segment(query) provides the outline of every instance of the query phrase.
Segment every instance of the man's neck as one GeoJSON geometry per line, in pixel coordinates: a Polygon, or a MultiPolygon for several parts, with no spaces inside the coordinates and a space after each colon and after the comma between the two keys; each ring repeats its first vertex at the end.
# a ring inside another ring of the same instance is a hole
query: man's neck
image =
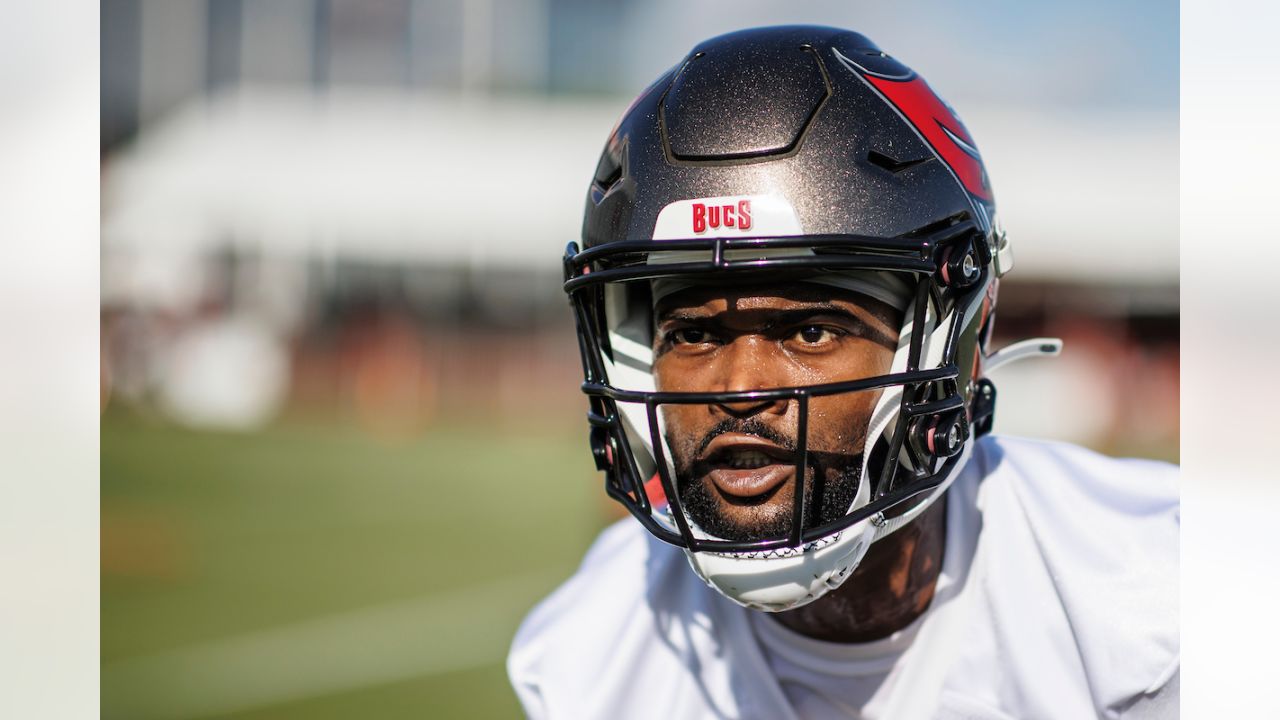
{"type": "Polygon", "coordinates": [[[946,498],[945,494],[919,517],[906,526],[872,545],[855,571],[840,587],[804,607],[773,615],[786,627],[808,637],[831,642],[860,643],[882,639],[905,627],[925,612],[933,597],[944,555],[946,530],[946,498]]]}

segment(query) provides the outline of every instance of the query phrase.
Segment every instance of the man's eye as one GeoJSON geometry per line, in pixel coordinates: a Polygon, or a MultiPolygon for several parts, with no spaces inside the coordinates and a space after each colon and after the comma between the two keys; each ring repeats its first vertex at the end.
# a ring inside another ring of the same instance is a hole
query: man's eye
{"type": "Polygon", "coordinates": [[[706,331],[696,328],[681,328],[671,332],[669,336],[675,344],[700,344],[709,341],[709,335],[706,331]]]}
{"type": "Polygon", "coordinates": [[[803,327],[794,335],[806,344],[822,344],[834,340],[836,336],[835,332],[829,328],[818,325],[809,325],[803,327]]]}

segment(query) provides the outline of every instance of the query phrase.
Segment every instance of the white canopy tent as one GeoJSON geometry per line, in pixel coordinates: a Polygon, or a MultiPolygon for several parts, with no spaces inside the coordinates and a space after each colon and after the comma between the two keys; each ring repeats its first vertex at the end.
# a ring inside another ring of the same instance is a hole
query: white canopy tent
{"type": "MultiPolygon", "coordinates": [[[[521,272],[554,277],[565,243],[578,238],[586,188],[604,140],[625,105],[624,101],[547,98],[464,98],[367,89],[336,91],[320,96],[284,89],[248,88],[187,107],[143,131],[134,145],[108,160],[103,175],[103,301],[109,304],[191,310],[201,297],[200,282],[209,259],[231,247],[258,259],[254,307],[249,314],[206,322],[184,332],[160,362],[162,395],[172,413],[195,425],[252,426],[272,416],[288,380],[278,373],[257,386],[236,379],[284,362],[280,316],[296,316],[304,300],[306,264],[314,259],[521,272]]],[[[1177,286],[1177,130],[1175,118],[1165,115],[1073,116],[1032,109],[968,108],[965,118],[984,152],[1015,252],[1016,278],[1109,284],[1120,288],[1177,286]]],[[[1044,417],[1038,407],[1021,407],[1054,391],[1041,372],[1031,367],[1007,379],[1016,401],[1003,403],[1001,427],[1015,430],[1044,417]]],[[[1060,428],[1050,436],[1087,438],[1101,420],[1090,399],[1063,385],[1055,396],[1071,417],[1088,418],[1087,428],[1060,428]]]]}
{"type": "MultiPolygon", "coordinates": [[[[341,257],[356,260],[430,263],[556,272],[564,244],[577,238],[587,184],[600,150],[625,101],[526,97],[464,97],[404,93],[393,89],[346,89],[317,95],[286,88],[248,87],[194,104],[143,130],[137,142],[108,160],[103,177],[104,299],[136,300],[180,292],[182,270],[210,252],[230,245],[277,258],[341,257]]],[[[1166,114],[1076,115],[1024,109],[961,106],[992,175],[1004,223],[1013,241],[1018,277],[1167,285],[1177,283],[1177,117],[1166,114]]]]}

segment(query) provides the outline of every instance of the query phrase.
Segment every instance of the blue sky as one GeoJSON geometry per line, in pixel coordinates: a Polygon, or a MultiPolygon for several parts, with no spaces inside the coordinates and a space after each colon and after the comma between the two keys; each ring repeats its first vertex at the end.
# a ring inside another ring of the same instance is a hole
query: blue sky
{"type": "Polygon", "coordinates": [[[1179,11],[1177,2],[1146,0],[1076,0],[1072,2],[1042,2],[1035,0],[983,0],[969,3],[952,0],[863,1],[817,0],[784,3],[777,0],[648,0],[626,3],[621,27],[609,30],[611,48],[626,55],[620,67],[628,92],[638,91],[700,40],[725,31],[752,26],[796,22],[829,24],[857,30],[918,71],[948,99],[1042,105],[1103,106],[1175,111],[1178,105],[1179,51],[1179,11]]]}

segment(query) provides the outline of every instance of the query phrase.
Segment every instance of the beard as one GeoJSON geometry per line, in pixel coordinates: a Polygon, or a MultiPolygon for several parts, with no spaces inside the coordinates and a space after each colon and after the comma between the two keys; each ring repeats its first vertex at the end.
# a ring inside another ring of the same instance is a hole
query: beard
{"type": "MultiPolygon", "coordinates": [[[[780,499],[781,492],[788,484],[794,488],[794,478],[762,497],[744,501],[724,498],[707,476],[708,466],[695,461],[716,437],[729,432],[755,435],[791,452],[796,450],[798,442],[754,418],[741,419],[729,418],[711,428],[695,446],[680,448],[669,440],[675,466],[677,487],[682,508],[689,520],[704,531],[720,539],[746,542],[786,538],[794,525],[794,500],[790,495],[780,499]],[[728,516],[723,510],[725,504],[752,505],[745,518],[728,516]]],[[[856,497],[861,480],[862,453],[835,453],[812,450],[808,451],[804,476],[806,530],[834,521],[845,515],[856,497]]]]}

